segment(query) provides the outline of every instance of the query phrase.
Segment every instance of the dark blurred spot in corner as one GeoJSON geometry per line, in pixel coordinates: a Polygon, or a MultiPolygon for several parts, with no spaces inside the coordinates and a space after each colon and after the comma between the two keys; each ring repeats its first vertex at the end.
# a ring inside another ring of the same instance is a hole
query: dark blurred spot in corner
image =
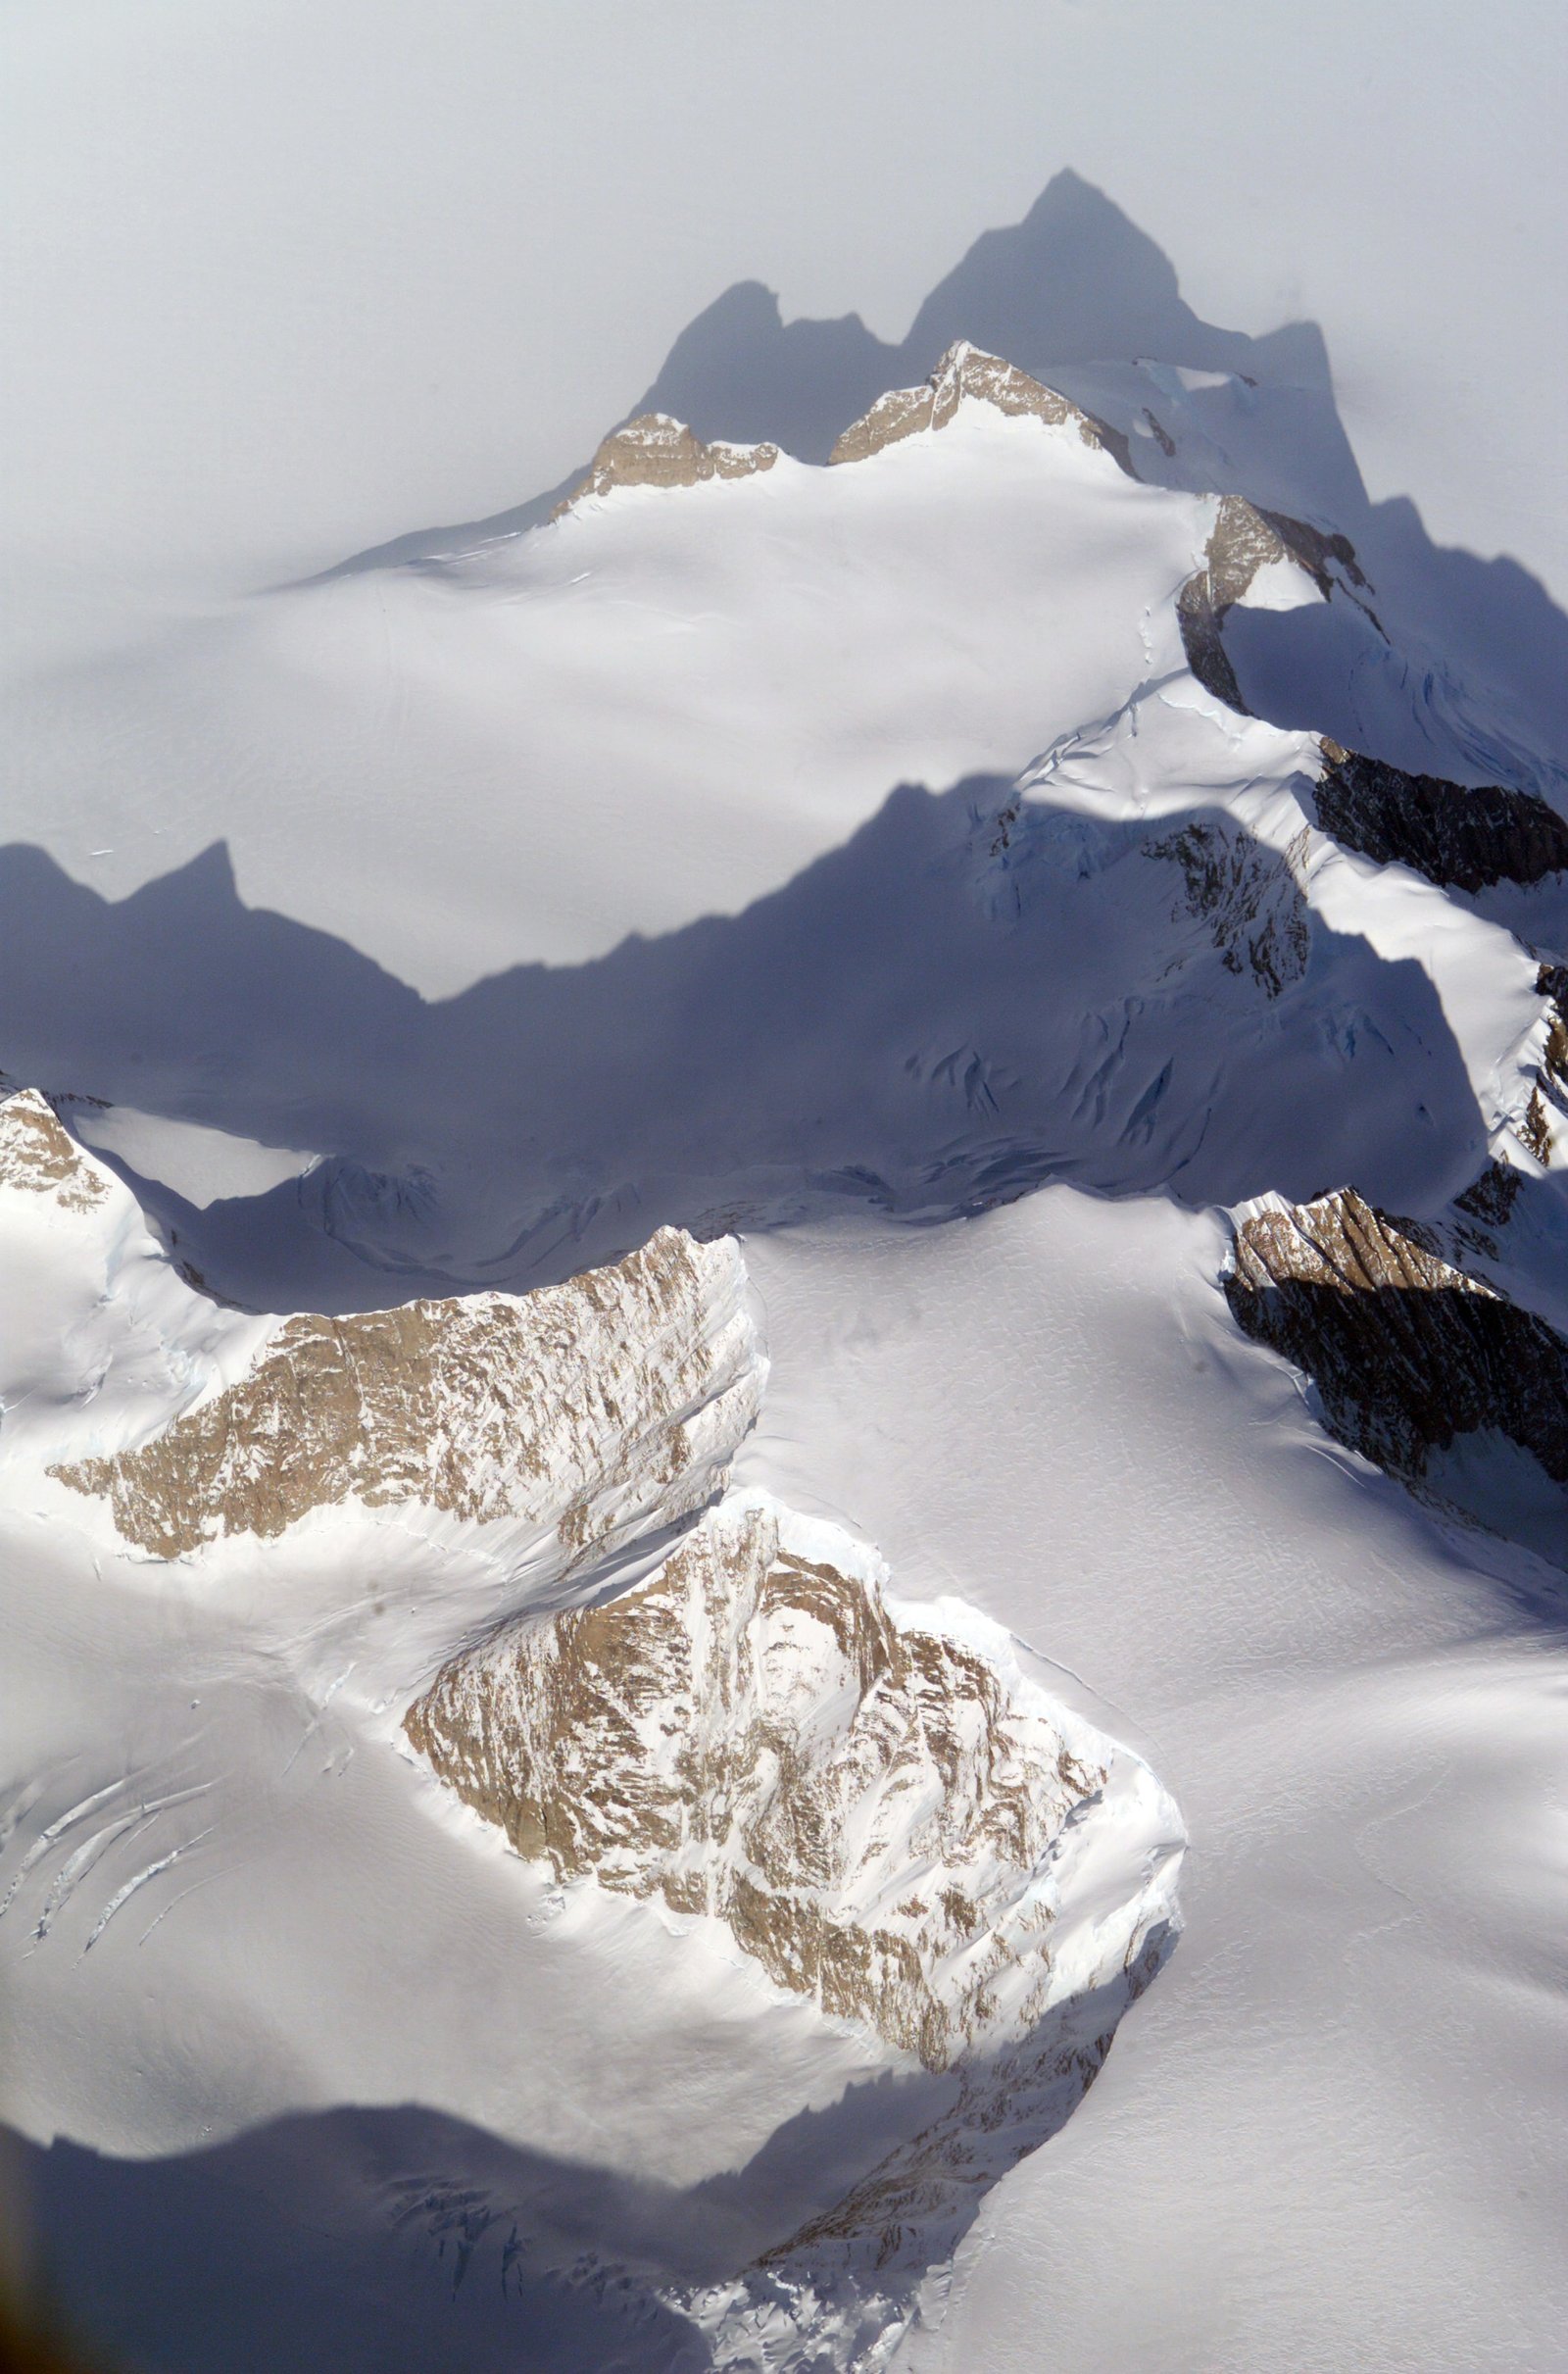
{"type": "Polygon", "coordinates": [[[103,2358],[81,2356],[61,2333],[59,2322],[34,2297],[30,2219],[21,2153],[13,2134],[0,2127],[0,2374],[112,2374],[103,2358]]]}

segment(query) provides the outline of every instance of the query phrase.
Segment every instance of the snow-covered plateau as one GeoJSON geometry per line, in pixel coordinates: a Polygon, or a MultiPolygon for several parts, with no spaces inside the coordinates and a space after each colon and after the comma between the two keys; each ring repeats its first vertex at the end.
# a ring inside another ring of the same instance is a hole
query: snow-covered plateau
{"type": "Polygon", "coordinates": [[[106,860],[86,880],[37,823],[0,854],[0,1977],[4,2100],[48,2283],[94,2342],[159,2373],[499,2374],[505,2368],[794,2374],[1548,2367],[1565,2356],[1562,1913],[1568,1471],[1568,750],[1479,646],[1451,645],[1406,551],[1350,536],[1321,490],[1293,391],[1146,358],[1041,378],[960,338],[808,459],[647,411],[619,424],[532,525],[441,539],[178,622],[142,648],[33,688],[135,767],[76,783],[69,831],[106,860]]]}

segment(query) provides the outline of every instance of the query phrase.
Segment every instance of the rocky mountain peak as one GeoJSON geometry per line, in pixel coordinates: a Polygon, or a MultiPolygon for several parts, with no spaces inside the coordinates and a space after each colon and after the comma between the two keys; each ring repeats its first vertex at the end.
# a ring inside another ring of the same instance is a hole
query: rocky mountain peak
{"type": "Polygon", "coordinates": [[[1321,598],[1328,601],[1337,584],[1359,598],[1370,590],[1348,538],[1281,513],[1262,509],[1238,494],[1220,496],[1200,569],[1187,581],[1178,597],[1178,618],[1189,666],[1203,687],[1240,714],[1249,714],[1221,635],[1226,615],[1250,589],[1258,574],[1271,565],[1288,561],[1309,578],[1321,598]]]}
{"type": "Polygon", "coordinates": [[[1052,1850],[1069,1816],[1102,1787],[1104,1769],[1075,1753],[1042,1700],[965,1640],[885,1598],[881,1562],[850,1537],[754,1495],[725,1502],[642,1586],[596,1606],[518,1622],[450,1664],[405,1717],[407,1736],[437,1773],[528,1857],[547,1859],[563,1881],[590,1876],[606,1887],[722,1920],[780,1987],[814,1998],[829,2014],[865,2021],[931,2069],[1024,2032],[1046,2003],[1051,1965],[1052,1850]]]}
{"type": "Polygon", "coordinates": [[[686,424],[664,414],[644,414],[612,432],[601,442],[586,476],[555,509],[551,516],[558,519],[587,498],[606,495],[617,487],[645,485],[667,488],[689,486],[714,479],[733,479],[772,469],[781,451],[774,443],[745,445],[719,441],[706,443],[686,424]]]}
{"type": "Polygon", "coordinates": [[[1112,433],[1067,398],[1009,364],[961,340],[951,346],[924,385],[888,391],[841,434],[829,458],[834,465],[859,461],[910,435],[948,426],[965,398],[985,402],[1008,417],[1034,417],[1053,426],[1072,426],[1086,446],[1106,448],[1112,433]]]}
{"type": "Polygon", "coordinates": [[[281,1321],[245,1374],[136,1446],[49,1469],[71,1491],[107,1500],[120,1537],[158,1558],[175,1558],[227,1535],[276,1536],[315,1510],[353,1501],[369,1508],[416,1504],[463,1521],[555,1530],[567,1566],[582,1562],[624,1525],[657,1510],[665,1522],[705,1500],[755,1412],[765,1365],[743,1302],[744,1270],[734,1240],[702,1243],[667,1227],[620,1261],[523,1297],[486,1293],[337,1317],[302,1313],[281,1321]]]}
{"type": "Polygon", "coordinates": [[[84,1212],[103,1201],[108,1189],[96,1165],[65,1129],[50,1104],[32,1088],[21,1088],[5,1096],[0,1103],[0,1185],[50,1198],[66,1212],[84,1212]]]}

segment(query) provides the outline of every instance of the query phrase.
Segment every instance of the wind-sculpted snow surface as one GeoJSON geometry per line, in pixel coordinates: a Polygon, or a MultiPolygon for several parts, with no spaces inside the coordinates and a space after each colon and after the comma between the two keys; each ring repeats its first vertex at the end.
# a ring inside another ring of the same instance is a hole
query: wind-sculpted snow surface
{"type": "Polygon", "coordinates": [[[1559,2151],[1510,2102],[1541,2039],[1529,1826],[1556,1783],[1496,1734],[1555,1715],[1537,1634],[1493,1690],[1493,1582],[1568,1564],[1568,891],[1553,689],[1524,717],[1436,642],[1387,520],[1294,443],[1301,390],[1155,361],[1030,373],[960,340],[943,330],[843,405],[806,462],[654,392],[540,532],[422,539],[419,562],[281,591],[47,698],[179,791],[155,845],[110,790],[0,856],[1,1057],[74,1095],[0,1102],[0,1579],[8,1598],[0,1904],[20,2117],[128,2156],[73,2179],[150,2205],[100,2287],[150,2363],[171,2313],[231,2363],[293,2364],[306,2330],[333,2374],[458,2362],[838,2374],[901,2365],[1251,2363],[1480,2362],[1500,2332],[1561,2332],[1474,2216],[1475,2195],[1560,2198],[1559,2151]],[[1104,1679],[1206,1818],[1193,1985],[1164,1990],[1105,2118],[1063,2127],[1174,1937],[1182,1822],[1146,1763],[1039,1682],[1026,1635],[1104,1679]],[[870,1544],[783,1504],[854,1509],[921,1593],[974,1570],[1019,1639],[954,1600],[899,1602],[870,1544]],[[745,1450],[763,1382],[736,1229],[752,1231],[781,1387],[745,1450]],[[1345,2192],[1328,2282],[1298,2241],[1345,2192]],[[1323,1451],[1320,1424],[1424,1505],[1323,1451]],[[223,2298],[186,2290],[196,2231],[223,2298]],[[271,2220],[281,2287],[244,2255],[271,2220]],[[238,2206],[206,2199],[222,2153],[238,2206]]]}
{"type": "Polygon", "coordinates": [[[940,1611],[897,1610],[884,1597],[878,1560],[849,1537],[754,1499],[726,1502],[645,1585],[604,1604],[518,1625],[450,1666],[405,1719],[409,1738],[468,1804],[504,1827],[518,1853],[630,1895],[659,1896],[673,1912],[715,1914],[781,1987],[811,1996],[833,2016],[862,2019],[935,2071],[964,2053],[996,2050],[1036,2023],[1052,1998],[1052,1931],[1058,1900],[1050,1860],[1070,1814],[1093,1818],[1107,1783],[1106,1763],[1025,1690],[1014,1693],[987,1656],[942,1629],[940,1611]]]}
{"type": "Polygon", "coordinates": [[[474,1524],[554,1524],[573,1565],[628,1522],[656,1511],[667,1522],[703,1501],[726,1454],[755,1413],[760,1368],[753,1333],[740,1304],[743,1270],[733,1242],[701,1245],[669,1228],[618,1263],[520,1301],[501,1294],[412,1305],[342,1320],[304,1315],[284,1321],[249,1373],[130,1451],[55,1465],[50,1472],[75,1492],[108,1499],[121,1536],[157,1558],[172,1558],[227,1534],[276,1535],[314,1510],[355,1500],[369,1508],[416,1503],[474,1524]]]}
{"type": "MultiPolygon", "coordinates": [[[[667,1551],[650,1578],[607,1598],[622,1550],[677,1529],[717,1487],[758,1407],[765,1365],[747,1311],[740,1250],[663,1230],[620,1262],[520,1300],[492,1293],[340,1319],[263,1319],[204,1304],[143,1230],[129,1192],[74,1143],[44,1100],[24,1093],[0,1104],[0,1262],[45,1251],[59,1345],[84,1367],[10,1444],[0,1526],[24,1525],[42,1477],[41,1446],[126,1435],[122,1448],[46,1462],[56,1485],[100,1508],[112,1530],[54,1523],[64,1573],[108,1631],[195,1630],[172,1674],[149,1641],[164,1710],[135,1761],[88,1728],[30,1779],[0,1792],[0,1851],[17,1831],[0,1912],[39,1954],[70,1951],[97,1976],[228,1874],[241,1840],[277,1845],[320,1779],[360,1773],[379,1804],[375,1923],[384,1923],[380,1857],[400,1873],[400,1921],[438,1930],[448,1899],[537,1939],[523,2000],[564,1995],[564,2033],[593,2066],[573,2079],[600,2153],[618,2151],[591,2101],[617,2018],[612,1968],[628,1956],[678,2007],[647,2013],[637,2098],[661,2097],[647,2057],[671,2056],[664,2124],[675,2117],[693,2003],[727,2004],[726,2082],[748,2102],[777,2028],[785,2066],[746,2144],[678,2201],[640,2207],[637,2183],[609,2172],[582,2204],[513,2207],[514,2250],[537,2286],[607,2284],[676,2312],[717,2367],[882,2364],[997,2181],[1068,2118],[1175,1933],[1181,1820],[1144,1762],[1046,1697],[1004,1633],[954,1601],[923,1609],[887,1597],[881,1560],[864,1544],[754,1493],[724,1501],[667,1551]],[[429,1766],[575,1894],[559,1936],[530,1875],[509,1861],[501,1897],[462,1826],[427,1821],[429,1780],[387,1749],[389,1685],[429,1766]],[[837,2072],[842,2101],[813,2149],[809,2109],[837,2072]],[[656,1899],[664,1918],[625,1931],[615,1897],[656,1899]],[[177,1558],[196,1579],[189,1594],[158,1569],[177,1558]]],[[[463,2185],[449,2169],[397,2209],[397,2225],[463,2185]]],[[[552,2126],[566,2106],[553,2067],[526,2116],[552,2126]]],[[[384,2229],[386,2202],[356,2183],[354,2216],[384,2229]]],[[[494,2215],[480,2205],[454,2281],[494,2215]]]]}

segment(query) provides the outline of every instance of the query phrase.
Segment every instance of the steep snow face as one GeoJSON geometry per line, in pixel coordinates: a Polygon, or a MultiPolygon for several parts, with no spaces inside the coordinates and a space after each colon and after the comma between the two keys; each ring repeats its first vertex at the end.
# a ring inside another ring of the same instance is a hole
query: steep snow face
{"type": "Polygon", "coordinates": [[[1061,1989],[1053,1946],[1061,1900],[1056,1864],[1068,1819],[1102,1820],[1112,1754],[974,1644],[944,1629],[941,1611],[898,1607],[884,1597],[881,1562],[852,1538],[755,1496],[727,1501],[646,1584],[608,1603],[515,1627],[450,1665],[405,1718],[409,1739],[468,1804],[504,1828],[520,1855],[550,1861],[560,1879],[590,1875],[606,1887],[721,1919],[779,1986],[813,1997],[831,2016],[863,2020],[935,2071],[961,2054],[999,2050],[1035,2025],[1061,1989]]]}
{"type": "Polygon", "coordinates": [[[149,1233],[140,1210],[121,1179],[69,1133],[49,1101],[27,1088],[0,1096],[0,1293],[6,1319],[0,1339],[0,1468],[40,1466],[68,1441],[134,1439],[243,1366],[266,1333],[266,1323],[226,1310],[191,1288],[169,1254],[149,1233]]]}
{"type": "Polygon", "coordinates": [[[571,1564],[656,1509],[667,1522],[703,1501],[724,1457],[755,1414],[761,1363],[740,1299],[743,1271],[733,1241],[702,1246],[667,1228],[619,1263],[522,1301],[499,1295],[411,1305],[343,1321],[304,1315],[282,1323],[250,1372],[133,1449],[55,1465],[49,1472],[75,1492],[108,1500],[120,1537],[158,1558],[175,1558],[222,1535],[275,1536],[311,1512],[355,1499],[368,1508],[416,1503],[469,1523],[534,1529],[552,1521],[571,1564]]]}

